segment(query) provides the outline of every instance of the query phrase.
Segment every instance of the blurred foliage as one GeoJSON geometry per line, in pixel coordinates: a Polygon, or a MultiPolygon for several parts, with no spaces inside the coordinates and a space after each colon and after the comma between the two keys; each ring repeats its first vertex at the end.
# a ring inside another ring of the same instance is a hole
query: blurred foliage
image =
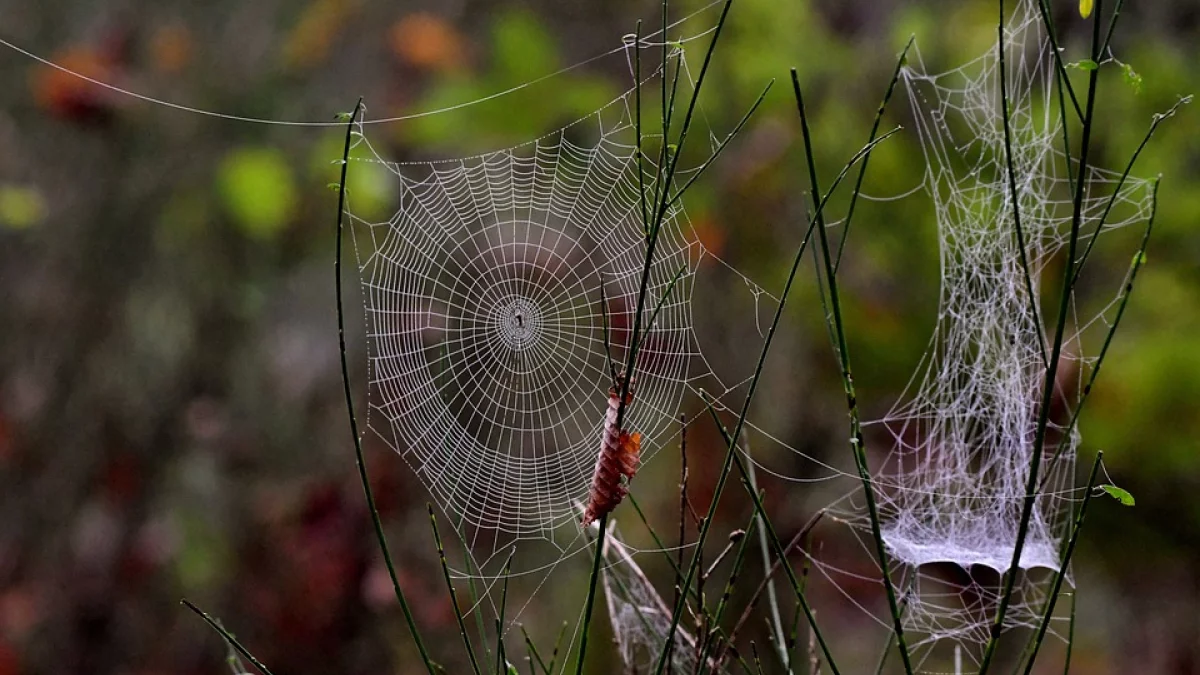
{"type": "MultiPolygon", "coordinates": [[[[330,265],[340,130],[246,124],[168,109],[107,91],[4,50],[0,64],[0,390],[0,673],[217,672],[223,653],[220,643],[175,604],[184,593],[219,616],[279,672],[412,672],[413,654],[373,544],[353,472],[337,370],[330,265]]],[[[639,15],[657,27],[654,3],[465,2],[413,7],[366,0],[202,4],[0,0],[1,35],[88,77],[202,108],[275,119],[327,120],[365,93],[369,119],[415,115],[536,83],[466,109],[406,119],[369,133],[381,155],[402,161],[454,156],[524,142],[588,114],[629,87],[629,67],[620,54],[537,83],[538,78],[617,46],[639,15]]],[[[1096,506],[1075,563],[1081,588],[1078,673],[1200,673],[1200,499],[1200,356],[1195,337],[1200,331],[1200,147],[1195,110],[1185,109],[1146,147],[1135,173],[1164,176],[1156,232],[1125,321],[1083,420],[1084,458],[1103,448],[1111,479],[1137,496],[1137,506],[1096,506]]],[[[993,44],[995,3],[737,0],[703,107],[705,121],[718,136],[731,127],[767,82],[796,66],[810,93],[819,164],[828,175],[863,144],[896,54],[912,34],[930,71],[965,62],[993,44]]],[[[862,401],[878,415],[898,396],[927,345],[938,295],[936,233],[925,199],[861,203],[842,274],[862,401]]],[[[753,122],[688,199],[689,214],[703,242],[768,289],[781,287],[804,209],[801,149],[789,87],[777,85],[753,122]]],[[[1185,1],[1127,4],[1113,49],[1122,64],[1101,67],[1099,163],[1120,168],[1157,113],[1196,87],[1198,12],[1185,1]]],[[[844,409],[812,283],[797,291],[763,396],[762,417],[783,422],[793,445],[822,456],[841,456],[844,409]]],[[[399,458],[372,448],[368,456],[382,510],[402,557],[399,571],[420,623],[453,671],[457,637],[429,540],[422,491],[399,458]]],[[[906,132],[881,145],[872,158],[868,194],[902,195],[921,183],[924,168],[917,138],[906,132]]],[[[364,160],[350,174],[349,195],[356,215],[376,222],[390,217],[396,196],[389,167],[364,160]]],[[[574,618],[584,565],[564,565],[554,593],[543,589],[524,614],[534,632],[554,634],[561,618],[574,618]]],[[[830,495],[765,480],[781,533],[793,532],[830,495]]],[[[1097,249],[1090,286],[1099,297],[1120,283],[1132,248],[1116,235],[1097,249]]],[[[1062,0],[1054,8],[1071,61],[1085,53],[1087,3],[1062,0]]],[[[710,429],[693,434],[695,500],[707,499],[717,447],[710,429]]],[[[649,465],[634,487],[673,484],[675,461],[664,454],[649,465]]],[[[854,612],[830,617],[849,646],[875,629],[854,612]]],[[[646,509],[670,521],[671,491],[648,489],[646,509]]],[[[906,124],[909,116],[898,92],[885,125],[906,124]]],[[[728,344],[758,339],[729,320],[728,344]]],[[[733,506],[720,517],[740,528],[746,513],[733,506]]]]}
{"type": "Polygon", "coordinates": [[[230,217],[240,229],[250,236],[260,238],[271,238],[289,221],[296,203],[296,191],[290,167],[279,151],[269,148],[238,148],[225,157],[218,171],[217,181],[219,194],[230,217]]]}

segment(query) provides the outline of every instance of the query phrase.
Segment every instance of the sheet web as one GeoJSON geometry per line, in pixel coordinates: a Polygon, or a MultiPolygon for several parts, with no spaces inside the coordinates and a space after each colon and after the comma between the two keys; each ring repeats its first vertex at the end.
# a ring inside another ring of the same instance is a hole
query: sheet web
{"type": "MultiPolygon", "coordinates": [[[[1031,462],[1058,299],[1040,305],[1045,284],[1056,296],[1073,217],[1068,166],[1077,174],[1079,165],[1062,154],[1062,128],[1053,76],[1054,62],[1035,3],[1020,1],[1004,32],[1014,181],[1024,244],[1023,254],[1014,226],[1014,202],[1008,182],[997,48],[959,69],[943,73],[927,73],[917,55],[903,71],[915,128],[926,158],[925,191],[933,202],[939,239],[941,290],[937,323],[927,351],[900,403],[873,425],[891,444],[875,475],[884,539],[899,588],[906,589],[904,623],[922,645],[948,640],[969,648],[987,642],[1004,572],[1018,574],[1018,586],[1005,628],[1038,624],[1053,572],[1061,568],[1061,549],[1078,493],[1074,485],[1078,429],[1064,429],[1093,361],[1085,350],[1099,343],[1084,338],[1107,329],[1116,301],[1087,317],[1073,296],[1050,422],[1042,452],[1040,488],[1017,571],[1010,569],[1031,462]]],[[[1149,182],[1088,167],[1080,238],[1085,247],[1115,191],[1115,204],[1101,232],[1146,221],[1152,196],[1149,182]]],[[[854,525],[867,552],[870,530],[860,492],[852,493],[831,509],[838,517],[854,525]]],[[[826,565],[823,570],[836,583],[849,577],[826,565]]]]}

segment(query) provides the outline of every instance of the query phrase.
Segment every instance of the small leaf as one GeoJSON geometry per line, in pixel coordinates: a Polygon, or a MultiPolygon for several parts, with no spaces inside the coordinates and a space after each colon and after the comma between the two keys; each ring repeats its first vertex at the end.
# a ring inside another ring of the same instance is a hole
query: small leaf
{"type": "Polygon", "coordinates": [[[1135,500],[1133,496],[1127,491],[1114,485],[1109,484],[1100,486],[1107,494],[1120,502],[1123,506],[1135,506],[1135,500]]]}
{"type": "Polygon", "coordinates": [[[1095,71],[1098,67],[1098,63],[1090,59],[1085,59],[1080,61],[1068,64],[1067,67],[1089,71],[1095,71]]]}
{"type": "Polygon", "coordinates": [[[353,113],[349,112],[340,112],[335,114],[334,119],[335,121],[344,122],[348,122],[353,118],[353,113]]]}
{"type": "Polygon", "coordinates": [[[333,191],[340,191],[341,187],[340,183],[334,182],[330,182],[332,183],[327,183],[327,188],[333,191]]]}
{"type": "Polygon", "coordinates": [[[1085,19],[1089,17],[1093,11],[1094,1],[1092,0],[1080,0],[1079,7],[1080,16],[1085,19]]]}
{"type": "Polygon", "coordinates": [[[1143,77],[1135,71],[1133,69],[1129,64],[1121,64],[1123,70],[1126,83],[1135,91],[1133,92],[1140,94],[1143,86],[1143,77]]]}

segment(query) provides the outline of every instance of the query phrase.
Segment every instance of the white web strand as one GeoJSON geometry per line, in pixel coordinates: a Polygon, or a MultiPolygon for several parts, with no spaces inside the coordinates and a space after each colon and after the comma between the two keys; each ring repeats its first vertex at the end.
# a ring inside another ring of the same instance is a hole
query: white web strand
{"type": "MultiPolygon", "coordinates": [[[[1073,493],[1074,461],[1080,435],[1051,423],[1043,450],[1043,489],[1034,507],[1018,570],[1010,570],[1034,445],[1049,348],[1039,328],[1046,323],[1038,299],[1043,279],[1068,241],[1073,212],[1057,102],[1053,97],[1053,58],[1033,0],[1021,1],[1004,32],[1014,179],[1025,245],[1023,262],[1014,227],[1014,207],[1008,179],[996,48],[962,68],[941,75],[922,72],[919,57],[903,73],[927,166],[926,186],[934,204],[939,237],[942,285],[937,327],[908,395],[880,422],[891,436],[892,448],[876,477],[884,540],[897,576],[911,579],[904,620],[921,643],[949,638],[965,644],[986,642],[998,595],[999,573],[1016,573],[1020,580],[1005,627],[1036,625],[1050,575],[1030,572],[1032,568],[1060,569],[1059,554],[1073,493]],[[937,563],[960,569],[955,573],[933,573],[937,563]]],[[[1087,359],[1082,358],[1081,333],[1104,316],[1080,322],[1072,297],[1072,327],[1067,331],[1056,396],[1073,407],[1087,359]]],[[[1091,233],[1115,187],[1114,175],[1090,168],[1086,180],[1081,233],[1091,233]]],[[[1150,196],[1147,182],[1130,179],[1119,191],[1122,219],[1105,223],[1105,230],[1146,219],[1150,196]]],[[[866,518],[856,496],[839,505],[842,517],[862,527],[866,518]]]]}

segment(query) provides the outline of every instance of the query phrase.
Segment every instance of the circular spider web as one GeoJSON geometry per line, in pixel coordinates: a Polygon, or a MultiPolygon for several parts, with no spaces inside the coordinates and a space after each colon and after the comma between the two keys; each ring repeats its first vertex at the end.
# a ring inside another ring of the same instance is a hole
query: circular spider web
{"type": "MultiPolygon", "coordinates": [[[[593,474],[612,375],[626,357],[645,257],[641,189],[653,190],[651,174],[640,177],[627,94],[586,119],[528,144],[459,160],[418,164],[385,164],[399,179],[399,209],[386,223],[354,222],[354,240],[359,255],[370,355],[370,429],[405,458],[458,527],[553,540],[556,528],[577,521],[593,474]]],[[[694,272],[703,252],[679,206],[667,212],[649,274],[633,404],[628,408],[626,428],[643,433],[647,457],[672,435],[695,355],[690,303],[694,272]]]]}

